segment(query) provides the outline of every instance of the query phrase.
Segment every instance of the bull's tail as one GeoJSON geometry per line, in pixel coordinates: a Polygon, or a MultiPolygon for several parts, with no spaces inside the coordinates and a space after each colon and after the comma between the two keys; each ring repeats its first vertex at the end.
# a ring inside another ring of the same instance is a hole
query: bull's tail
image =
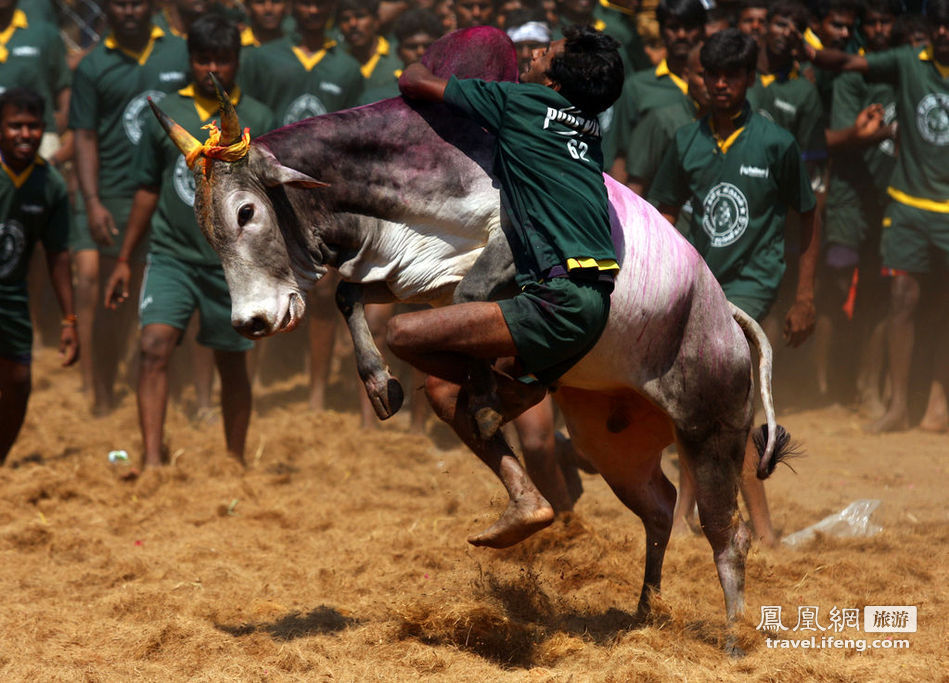
{"type": "Polygon", "coordinates": [[[766,422],[753,431],[752,439],[759,457],[757,477],[762,480],[770,476],[778,463],[784,461],[795,453],[795,446],[791,441],[789,433],[780,425],[776,423],[772,393],[772,377],[773,357],[772,348],[764,332],[754,319],[737,307],[730,303],[733,317],[749,341],[757,350],[759,357],[759,386],[766,422]]]}

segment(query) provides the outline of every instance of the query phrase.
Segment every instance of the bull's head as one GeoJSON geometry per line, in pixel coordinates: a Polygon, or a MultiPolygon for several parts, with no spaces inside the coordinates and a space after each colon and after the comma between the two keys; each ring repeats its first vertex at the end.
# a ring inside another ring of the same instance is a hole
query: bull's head
{"type": "Polygon", "coordinates": [[[211,132],[208,141],[202,144],[150,101],[151,107],[169,136],[184,156],[195,177],[195,214],[202,232],[221,260],[232,299],[232,325],[243,335],[254,339],[295,328],[305,313],[305,291],[327,271],[303,245],[283,232],[281,225],[295,220],[283,189],[287,186],[307,188],[326,187],[324,183],[283,165],[265,147],[250,143],[248,129],[242,132],[234,106],[218,81],[214,78],[221,110],[221,129],[210,123],[211,132]]]}

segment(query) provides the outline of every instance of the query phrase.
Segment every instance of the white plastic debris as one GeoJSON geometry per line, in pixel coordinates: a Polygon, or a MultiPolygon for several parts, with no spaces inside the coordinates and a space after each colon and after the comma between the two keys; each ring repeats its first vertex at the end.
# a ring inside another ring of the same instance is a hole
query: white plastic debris
{"type": "Polygon", "coordinates": [[[871,523],[870,518],[875,509],[880,505],[881,501],[876,499],[861,499],[853,502],[841,511],[827,517],[808,527],[783,538],[781,542],[790,547],[798,547],[813,540],[819,532],[825,535],[840,538],[865,537],[873,536],[883,530],[881,526],[871,523]]]}

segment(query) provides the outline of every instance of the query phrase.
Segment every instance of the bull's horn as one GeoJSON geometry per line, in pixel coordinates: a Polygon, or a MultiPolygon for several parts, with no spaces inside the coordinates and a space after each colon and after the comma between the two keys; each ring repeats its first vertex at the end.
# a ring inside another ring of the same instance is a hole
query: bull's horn
{"type": "Polygon", "coordinates": [[[237,114],[229,97],[218,79],[212,71],[210,76],[216,91],[221,112],[221,146],[229,146],[241,141],[242,133],[237,114]]]}
{"type": "Polygon", "coordinates": [[[170,138],[174,142],[176,146],[186,158],[195,150],[202,147],[202,144],[187,131],[164,113],[149,97],[148,102],[153,112],[170,138]]]}

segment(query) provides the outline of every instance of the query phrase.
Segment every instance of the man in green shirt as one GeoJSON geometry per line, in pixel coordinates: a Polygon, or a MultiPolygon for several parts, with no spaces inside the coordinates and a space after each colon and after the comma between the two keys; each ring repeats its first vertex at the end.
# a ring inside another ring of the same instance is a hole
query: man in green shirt
{"type": "Polygon", "coordinates": [[[56,143],[58,134],[64,131],[69,97],[70,74],[66,62],[66,49],[56,27],[42,20],[41,14],[30,18],[18,5],[17,0],[0,0],[0,92],[15,87],[27,87],[37,92],[50,105],[46,107],[45,122],[46,131],[43,152],[50,155],[47,160],[58,166],[72,153],[68,146],[62,148],[56,143]]]}
{"type": "Polygon", "coordinates": [[[64,317],[60,341],[60,351],[65,367],[77,361],[79,348],[72,302],[72,291],[68,245],[69,223],[69,201],[64,181],[58,172],[37,155],[44,131],[44,101],[37,93],[22,88],[14,88],[0,95],[0,261],[0,465],[4,462],[23,424],[31,388],[32,329],[28,304],[27,269],[36,242],[43,241],[49,274],[64,317]]]}
{"type": "MultiPolygon", "coordinates": [[[[819,249],[816,201],[802,163],[799,149],[790,133],[753,111],[746,100],[746,92],[754,81],[757,47],[754,39],[733,28],[710,36],[700,54],[710,101],[710,114],[678,130],[650,190],[650,198],[671,223],[675,223],[679,209],[688,199],[693,207],[692,224],[688,236],[722,286],[728,300],[759,321],[774,302],[784,271],[784,231],[788,208],[801,214],[802,246],[795,301],[785,319],[784,336],[790,345],[799,346],[814,329],[814,277],[819,249]]],[[[776,543],[762,484],[755,475],[756,451],[749,438],[741,487],[757,535],[767,546],[776,543]]],[[[688,472],[684,470],[676,518],[691,508],[692,487],[688,472]]]]}
{"type": "Polygon", "coordinates": [[[360,105],[378,100],[371,98],[380,87],[395,85],[394,72],[401,67],[401,63],[395,51],[387,39],[379,33],[378,0],[339,0],[337,15],[337,24],[343,36],[345,49],[360,65],[360,70],[364,80],[364,94],[369,94],[360,99],[360,105]]]}
{"type": "MultiPolygon", "coordinates": [[[[884,311],[878,304],[886,298],[888,283],[880,273],[880,242],[883,213],[889,201],[886,189],[895,164],[895,141],[896,95],[892,86],[885,83],[869,83],[858,73],[844,73],[834,79],[827,143],[832,156],[826,206],[825,231],[825,252],[821,278],[824,283],[818,299],[818,324],[815,336],[815,357],[818,373],[818,386],[823,394],[833,390],[834,378],[849,380],[841,400],[852,401],[852,372],[856,372],[856,387],[860,413],[878,419],[886,410],[879,393],[884,355],[884,311]]],[[[899,0],[867,0],[860,29],[865,50],[871,54],[890,48],[892,27],[899,10],[899,0]]]]}
{"type": "Polygon", "coordinates": [[[247,15],[247,24],[241,32],[242,47],[258,47],[263,44],[279,39],[284,36],[283,24],[287,16],[288,2],[284,0],[248,0],[245,4],[247,15]]]}
{"type": "MultiPolygon", "coordinates": [[[[906,46],[866,55],[853,55],[838,50],[809,48],[810,55],[817,65],[827,69],[861,73],[870,82],[884,81],[895,86],[897,119],[900,123],[897,162],[887,190],[892,201],[886,211],[883,223],[882,251],[883,267],[892,278],[887,328],[891,398],[886,414],[866,427],[873,432],[901,430],[908,427],[907,399],[914,338],[914,320],[924,274],[949,267],[949,165],[945,162],[949,144],[949,0],[930,0],[926,9],[930,43],[921,49],[906,46]]],[[[945,389],[949,353],[944,330],[936,344],[936,377],[931,387],[929,404],[921,424],[926,429],[945,429],[948,423],[945,389]]]]}
{"type": "Polygon", "coordinates": [[[642,42],[635,25],[634,18],[637,1],[632,2],[633,8],[628,8],[618,4],[613,4],[606,0],[557,0],[556,5],[560,21],[552,29],[552,40],[557,40],[563,37],[563,30],[569,25],[588,25],[611,36],[621,44],[621,53],[627,74],[652,66],[644,51],[642,42]]]}
{"type": "Polygon", "coordinates": [[[499,302],[472,302],[395,316],[389,323],[387,341],[392,352],[430,375],[426,388],[434,409],[503,482],[511,498],[508,508],[491,528],[468,541],[478,545],[506,548],[552,522],[554,511],[521,467],[500,433],[486,436],[477,413],[480,371],[486,361],[499,361],[507,376],[497,378],[499,394],[506,391],[523,400],[529,392],[532,405],[546,396],[546,388],[578,361],[596,343],[608,318],[613,274],[618,267],[612,238],[596,116],[615,100],[622,86],[623,68],[617,41],[588,27],[569,27],[565,39],[535,53],[535,62],[519,83],[437,78],[420,63],[407,68],[399,82],[405,97],[447,102],[496,135],[495,169],[510,230],[506,231],[514,256],[519,294],[499,302]],[[536,388],[512,378],[530,374],[537,379],[536,388]]]}
{"type": "MultiPolygon", "coordinates": [[[[112,270],[127,223],[135,187],[129,171],[147,114],[147,96],[156,100],[187,83],[187,61],[184,42],[150,24],[154,8],[151,0],[110,0],[103,5],[111,32],[80,62],[74,75],[70,104],[69,128],[75,131],[76,169],[85,211],[79,211],[70,244],[75,256],[80,334],[89,364],[82,373],[91,382],[94,395],[93,414],[102,415],[114,410],[115,400],[113,389],[119,362],[123,359],[134,318],[131,313],[109,311],[99,306],[99,290],[112,270]]],[[[135,255],[133,288],[135,292],[141,275],[141,254],[135,255]]]]}
{"type": "MultiPolygon", "coordinates": [[[[138,186],[121,255],[106,288],[106,304],[113,307],[129,298],[129,258],[151,225],[149,257],[139,305],[141,332],[138,395],[140,423],[144,442],[143,467],[163,466],[162,445],[163,425],[168,393],[167,366],[172,353],[195,311],[201,316],[197,342],[212,349],[221,379],[221,406],[228,453],[242,462],[252,397],[245,358],[251,344],[230,325],[231,303],[220,260],[202,235],[193,211],[195,180],[182,154],[153,118],[145,128],[131,176],[138,186]]],[[[162,109],[193,136],[200,136],[203,127],[220,115],[211,74],[216,75],[228,91],[241,120],[259,134],[272,129],[272,114],[264,105],[242,94],[234,85],[240,54],[240,37],[237,25],[220,15],[210,14],[195,20],[188,38],[188,52],[193,80],[187,87],[163,99],[162,109]]]]}
{"type": "Polygon", "coordinates": [[[603,147],[605,167],[613,177],[622,182],[626,181],[625,165],[630,135],[641,119],[649,110],[679,103],[687,98],[687,85],[683,75],[689,52],[693,46],[703,38],[706,19],[706,11],[700,0],[662,0],[656,11],[661,37],[666,48],[666,58],[655,67],[636,72],[626,79],[621,96],[614,106],[600,118],[604,124],[603,147]]]}

